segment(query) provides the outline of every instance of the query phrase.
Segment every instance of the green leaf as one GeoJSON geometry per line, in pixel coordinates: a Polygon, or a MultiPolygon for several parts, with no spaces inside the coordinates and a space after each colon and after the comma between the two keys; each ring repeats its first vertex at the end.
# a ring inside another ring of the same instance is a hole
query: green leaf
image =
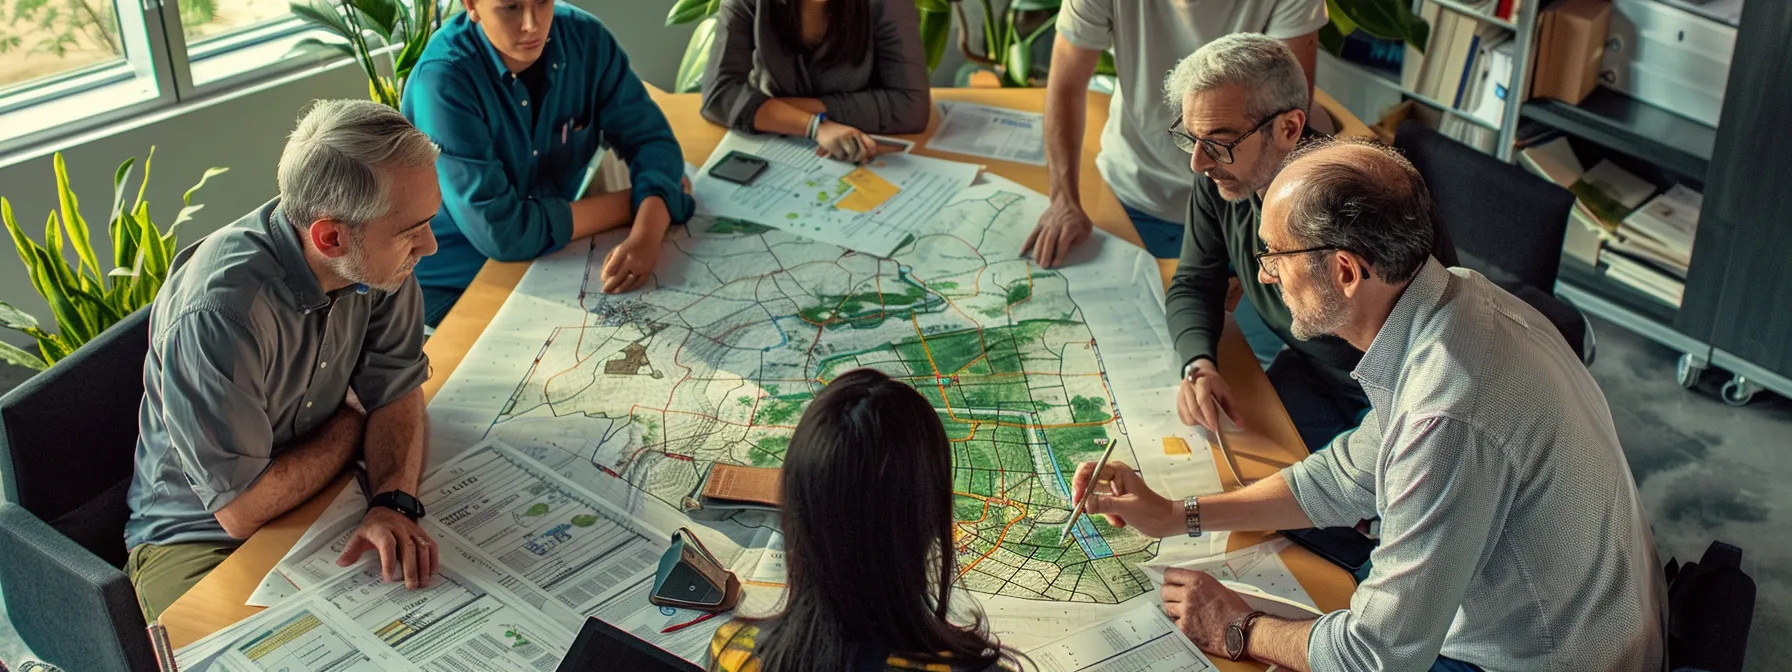
{"type": "Polygon", "coordinates": [[[346,3],[360,13],[363,18],[362,27],[372,31],[388,44],[393,43],[403,9],[395,0],[345,0],[346,3]]]}
{"type": "MultiPolygon", "coordinates": [[[[1007,46],[1003,62],[1006,79],[1004,86],[1023,87],[1029,86],[1032,69],[1032,54],[1030,41],[1020,39],[1017,34],[1017,28],[1011,20],[1006,26],[1007,35],[1005,39],[1007,46]]],[[[1013,14],[1009,13],[1011,19],[1013,14]]]]}
{"type": "Polygon", "coordinates": [[[38,337],[39,348],[45,362],[52,365],[71,354],[73,349],[57,335],[50,335],[46,337],[38,337]]]}
{"type": "Polygon", "coordinates": [[[123,208],[124,184],[128,178],[135,161],[135,156],[124,161],[115,172],[113,197],[107,220],[108,223],[115,221],[123,208]]]}
{"type": "Polygon", "coordinates": [[[1327,9],[1331,24],[1340,36],[1347,36],[1358,28],[1348,12],[1339,6],[1338,0],[1326,0],[1327,9]]]}
{"type": "MultiPolygon", "coordinates": [[[[949,10],[938,10],[922,9],[920,13],[920,32],[927,68],[930,73],[936,69],[942,59],[950,38],[951,16],[949,10]]],[[[929,0],[917,0],[917,6],[929,2],[929,0]]],[[[940,5],[946,4],[941,0],[940,5]]]]}
{"type": "Polygon", "coordinates": [[[81,265],[90,270],[93,278],[97,279],[102,272],[90,241],[88,225],[80,214],[78,198],[70,187],[64,160],[61,153],[57,152],[53,158],[53,166],[55,171],[62,215],[62,222],[65,226],[69,243],[73,248],[81,265]]]}
{"type": "Polygon", "coordinates": [[[146,158],[143,167],[143,173],[142,178],[136,198],[132,208],[134,210],[146,207],[144,199],[144,195],[150,176],[151,166],[156,147],[152,145],[146,158]]]}
{"type": "Polygon", "coordinates": [[[718,12],[721,0],[678,0],[668,13],[665,25],[669,26],[680,25],[712,17],[718,12]]]}
{"type": "Polygon", "coordinates": [[[42,358],[11,344],[0,341],[0,361],[40,371],[48,369],[48,363],[42,358]]]}
{"type": "Polygon", "coordinates": [[[1347,23],[1354,24],[1354,29],[1360,29],[1379,39],[1411,42],[1410,28],[1417,20],[1413,17],[1409,4],[1393,0],[1327,0],[1332,22],[1337,25],[1341,34],[1346,36],[1352,31],[1344,30],[1347,23]]]}
{"type": "Polygon", "coordinates": [[[951,0],[914,0],[915,8],[923,14],[932,12],[949,13],[951,9],[951,0]]]}
{"type": "Polygon", "coordinates": [[[18,254],[31,279],[35,289],[43,295],[48,289],[40,280],[41,271],[36,264],[38,257],[35,252],[37,244],[26,236],[15,220],[9,203],[4,197],[0,197],[0,217],[12,239],[18,254]]]}
{"type": "Polygon", "coordinates": [[[87,314],[78,307],[71,298],[77,290],[69,286],[60,275],[53,270],[53,265],[61,262],[50,259],[47,252],[40,248],[33,251],[38,255],[37,267],[46,270],[43,274],[44,284],[47,290],[43,295],[49,305],[58,325],[58,333],[66,342],[77,345],[86,342],[97,331],[87,314]]]}
{"type": "Polygon", "coordinates": [[[40,329],[39,324],[36,318],[4,301],[0,301],[0,327],[23,331],[30,329],[40,329]]]}
{"type": "Polygon", "coordinates": [[[308,23],[321,27],[342,38],[349,39],[354,30],[334,6],[335,5],[315,0],[303,2],[291,2],[288,7],[292,13],[308,23]]]}
{"type": "Polygon", "coordinates": [[[184,193],[182,199],[183,205],[191,205],[191,200],[194,194],[200,190],[211,177],[228,172],[230,168],[224,167],[213,167],[207,169],[197,183],[184,193]]]}
{"type": "Polygon", "coordinates": [[[715,18],[707,18],[698,24],[683,55],[674,83],[674,93],[688,93],[700,91],[702,86],[702,80],[710,55],[716,24],[715,18]]]}

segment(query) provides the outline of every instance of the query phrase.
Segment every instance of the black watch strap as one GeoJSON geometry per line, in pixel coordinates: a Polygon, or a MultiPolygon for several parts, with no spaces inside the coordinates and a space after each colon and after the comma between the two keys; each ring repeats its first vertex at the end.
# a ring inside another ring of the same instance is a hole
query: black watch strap
{"type": "Polygon", "coordinates": [[[398,512],[415,522],[421,519],[426,514],[422,503],[415,496],[400,490],[393,490],[376,494],[369,501],[369,506],[389,508],[398,512]]]}

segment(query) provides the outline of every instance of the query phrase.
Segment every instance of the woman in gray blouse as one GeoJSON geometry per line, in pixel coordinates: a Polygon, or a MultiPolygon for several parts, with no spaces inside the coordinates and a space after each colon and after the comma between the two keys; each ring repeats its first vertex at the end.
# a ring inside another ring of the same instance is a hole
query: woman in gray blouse
{"type": "Polygon", "coordinates": [[[825,153],[836,159],[862,162],[884,150],[867,133],[916,133],[924,130],[932,113],[928,77],[919,35],[918,15],[911,0],[723,0],[717,16],[716,34],[703,87],[703,114],[708,120],[744,132],[769,132],[815,139],[825,153]]]}

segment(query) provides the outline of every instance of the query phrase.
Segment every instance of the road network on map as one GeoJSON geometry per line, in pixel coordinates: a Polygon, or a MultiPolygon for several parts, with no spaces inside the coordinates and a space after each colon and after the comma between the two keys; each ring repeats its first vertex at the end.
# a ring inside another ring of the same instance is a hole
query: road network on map
{"type": "Polygon", "coordinates": [[[1097,459],[1110,440],[1124,459],[1135,446],[1118,409],[1098,345],[1062,274],[1039,269],[1014,254],[1030,224],[1019,194],[992,190],[987,197],[953,203],[934,218],[938,224],[885,260],[753,225],[719,221],[702,237],[675,232],[662,251],[657,288],[611,297],[597,291],[598,258],[589,259],[579,302],[585,323],[555,328],[487,432],[514,445],[551,444],[579,455],[652,497],[685,509],[711,463],[779,465],[801,411],[826,382],[853,368],[873,367],[914,386],[934,404],[954,447],[956,539],[961,584],[973,592],[1036,600],[1118,604],[1149,590],[1151,583],[1134,565],[1155,555],[1158,542],[1091,516],[1080,521],[1069,544],[1058,542],[1069,513],[1069,481],[1077,463],[1097,459]]]}

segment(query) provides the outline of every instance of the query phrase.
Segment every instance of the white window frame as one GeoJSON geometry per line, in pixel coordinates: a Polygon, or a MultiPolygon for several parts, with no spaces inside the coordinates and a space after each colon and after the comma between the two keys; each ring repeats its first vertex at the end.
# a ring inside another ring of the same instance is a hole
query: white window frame
{"type": "Polygon", "coordinates": [[[104,96],[106,87],[134,87],[146,79],[154,83],[156,94],[151,98],[120,104],[54,126],[14,136],[0,136],[0,164],[9,157],[34,154],[36,150],[80,134],[272,80],[343,57],[336,53],[321,53],[303,58],[278,58],[202,84],[194,83],[192,57],[203,59],[225,57],[233,51],[299,35],[333,38],[330,33],[314,27],[293,15],[205,39],[191,55],[180,20],[178,0],[113,0],[119,20],[119,34],[124,54],[123,62],[110,62],[26,82],[0,94],[0,118],[10,114],[30,114],[32,109],[79,95],[104,96]]]}

